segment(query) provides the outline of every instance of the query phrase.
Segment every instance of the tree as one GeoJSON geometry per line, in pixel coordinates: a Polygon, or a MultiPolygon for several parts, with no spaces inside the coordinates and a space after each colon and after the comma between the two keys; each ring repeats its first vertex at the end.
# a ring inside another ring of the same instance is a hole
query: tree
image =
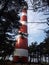
{"type": "Polygon", "coordinates": [[[34,61],[34,57],[36,57],[36,52],[37,42],[35,42],[33,43],[32,41],[31,46],[30,44],[28,50],[30,58],[30,64],[33,57],[33,63],[34,61]]]}
{"type": "Polygon", "coordinates": [[[44,41],[39,44],[39,47],[36,48],[40,48],[41,58],[44,54],[45,60],[46,63],[46,57],[48,57],[48,63],[49,61],[49,30],[47,30],[46,32],[45,30],[46,36],[44,40],[44,41]]]}
{"type": "Polygon", "coordinates": [[[19,6],[19,3],[18,2],[16,2],[16,0],[12,0],[10,1],[10,0],[0,0],[0,2],[1,4],[0,5],[1,5],[1,9],[0,9],[0,56],[4,60],[6,59],[6,56],[10,56],[13,52],[14,51],[14,43],[15,43],[15,40],[14,39],[15,37],[14,36],[18,34],[18,30],[20,28],[21,24],[18,22],[20,18],[18,14],[19,7],[16,6],[16,4],[18,4],[18,6],[19,6]],[[10,8],[10,7],[12,7],[10,8]],[[13,30],[15,30],[13,31],[13,30]],[[11,35],[11,34],[13,34],[11,35]],[[16,3],[15,2],[16,2],[16,3]],[[18,9],[17,9],[18,8],[18,9]],[[14,37],[14,38],[13,37],[14,37]]]}
{"type": "Polygon", "coordinates": [[[49,61],[49,30],[47,30],[46,33],[46,37],[44,41],[45,42],[46,52],[48,55],[48,63],[49,61]]]}
{"type": "Polygon", "coordinates": [[[0,0],[0,56],[4,61],[8,55],[9,56],[13,53],[14,49],[14,45],[16,40],[15,41],[15,37],[18,33],[19,35],[18,31],[21,25],[23,25],[19,22],[20,16],[17,14],[19,14],[21,9],[24,5],[28,5],[27,4],[24,0],[0,0]],[[22,5],[23,5],[23,6],[22,7],[22,5]]]}

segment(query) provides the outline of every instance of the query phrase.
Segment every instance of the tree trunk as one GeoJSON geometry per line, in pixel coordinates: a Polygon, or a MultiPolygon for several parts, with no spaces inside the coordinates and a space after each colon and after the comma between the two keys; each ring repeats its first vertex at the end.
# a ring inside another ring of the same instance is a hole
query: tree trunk
{"type": "Polygon", "coordinates": [[[33,54],[33,64],[34,62],[34,52],[33,54]]]}
{"type": "Polygon", "coordinates": [[[48,64],[49,62],[49,53],[48,55],[48,64]]]}
{"type": "Polygon", "coordinates": [[[41,53],[40,55],[40,64],[41,62],[41,53]]]}
{"type": "Polygon", "coordinates": [[[31,57],[30,55],[30,60],[29,65],[31,64],[31,57]]]}
{"type": "Polygon", "coordinates": [[[45,56],[45,64],[46,62],[46,54],[45,56]]]}

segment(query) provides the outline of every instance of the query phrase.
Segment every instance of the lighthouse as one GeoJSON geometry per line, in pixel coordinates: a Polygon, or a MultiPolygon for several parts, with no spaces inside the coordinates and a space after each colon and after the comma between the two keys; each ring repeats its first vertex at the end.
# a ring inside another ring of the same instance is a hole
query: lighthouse
{"type": "Polygon", "coordinates": [[[25,5],[22,10],[22,13],[20,18],[20,22],[22,25],[18,31],[19,34],[17,36],[17,40],[15,44],[15,47],[13,59],[14,62],[20,62],[18,61],[23,62],[28,62],[28,44],[27,31],[27,7],[25,5]]]}

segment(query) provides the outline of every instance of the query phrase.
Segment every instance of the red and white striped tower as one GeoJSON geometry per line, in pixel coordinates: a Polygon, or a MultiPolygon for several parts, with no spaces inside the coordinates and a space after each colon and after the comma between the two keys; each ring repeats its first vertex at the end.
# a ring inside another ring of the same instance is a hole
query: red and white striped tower
{"type": "Polygon", "coordinates": [[[22,62],[27,62],[28,60],[28,45],[27,32],[27,9],[25,5],[24,8],[22,10],[22,14],[20,18],[20,22],[22,25],[19,30],[18,33],[19,31],[19,35],[17,37],[17,41],[15,45],[15,48],[13,60],[15,62],[21,61],[22,62]],[[22,35],[23,35],[23,36],[22,37],[22,35]]]}

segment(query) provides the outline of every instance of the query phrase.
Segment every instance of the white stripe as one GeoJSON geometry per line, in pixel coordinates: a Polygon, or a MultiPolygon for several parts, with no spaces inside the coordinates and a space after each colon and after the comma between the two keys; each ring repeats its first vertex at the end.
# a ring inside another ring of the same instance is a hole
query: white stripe
{"type": "Polygon", "coordinates": [[[25,21],[21,21],[19,22],[23,25],[27,25],[27,22],[25,21]]]}
{"type": "Polygon", "coordinates": [[[21,36],[22,35],[17,35],[16,39],[20,38],[21,36]]]}
{"type": "Polygon", "coordinates": [[[14,54],[14,56],[23,56],[28,57],[28,50],[24,49],[15,49],[14,54]]]}
{"type": "Polygon", "coordinates": [[[25,5],[23,8],[27,8],[25,5]]]}
{"type": "Polygon", "coordinates": [[[28,15],[24,12],[22,12],[22,17],[23,15],[27,16],[28,15]]]}

